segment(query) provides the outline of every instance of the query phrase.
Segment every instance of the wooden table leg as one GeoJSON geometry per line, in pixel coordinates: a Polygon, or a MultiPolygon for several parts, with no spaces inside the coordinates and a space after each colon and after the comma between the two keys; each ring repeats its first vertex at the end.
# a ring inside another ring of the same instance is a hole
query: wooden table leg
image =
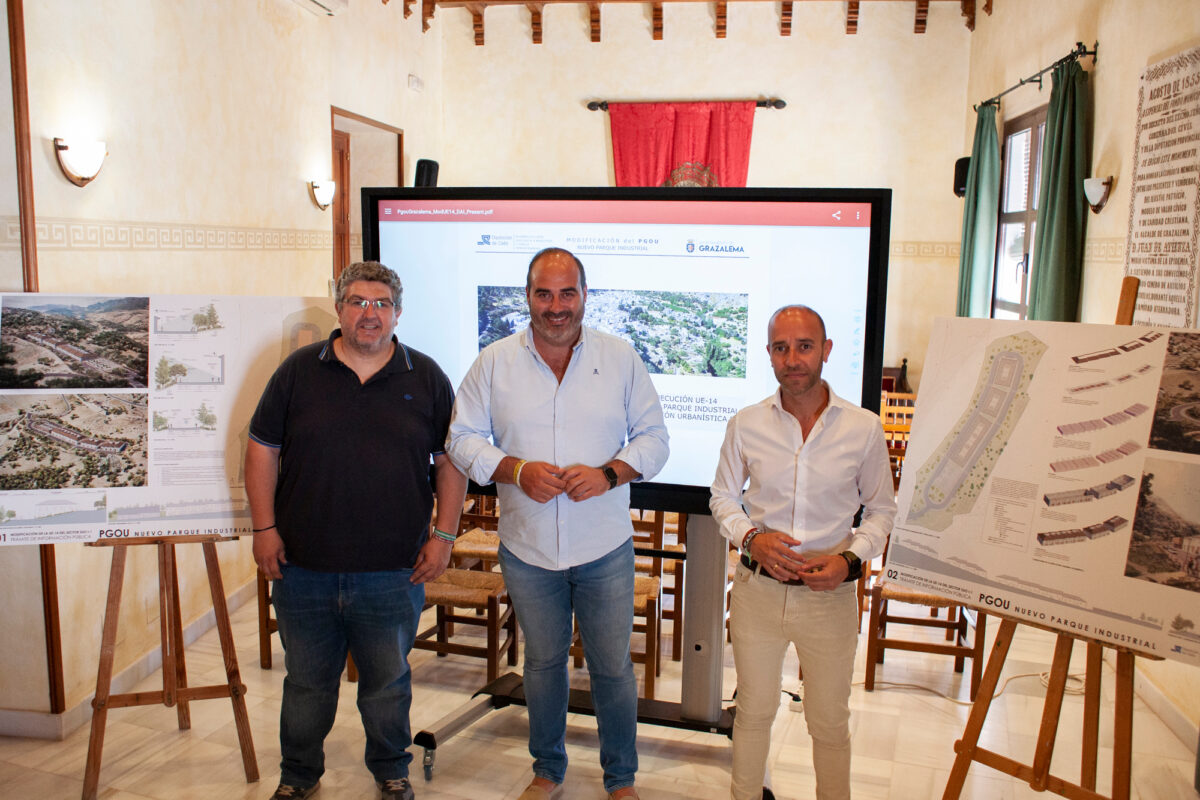
{"type": "Polygon", "coordinates": [[[1047,786],[1065,688],[1069,673],[1070,660],[1074,639],[1066,634],[1059,634],[1056,641],[1049,681],[1046,692],[1043,714],[1038,736],[1032,768],[1033,775],[1030,785],[1035,791],[1044,791],[1047,786]]]}
{"type": "Polygon", "coordinates": [[[97,800],[98,782],[105,730],[107,707],[111,683],[116,635],[127,550],[122,544],[113,547],[109,586],[101,642],[96,691],[94,700],[88,751],[82,795],[82,800],[97,800]]]}
{"type": "Polygon", "coordinates": [[[259,775],[245,700],[245,686],[241,681],[225,596],[215,546],[212,542],[202,542],[216,622],[227,676],[234,718],[239,740],[247,783],[259,780],[259,775]]]}
{"type": "MultiPolygon", "coordinates": [[[[954,744],[957,755],[943,795],[943,800],[953,800],[959,798],[977,746],[980,735],[1015,633],[1016,621],[1004,618],[1001,622],[971,711],[962,738],[954,744]]],[[[871,612],[875,613],[874,603],[871,612]]]]}
{"type": "Polygon", "coordinates": [[[1096,787],[1099,736],[1098,736],[1101,701],[1102,667],[1102,645],[1094,641],[1088,641],[1084,693],[1083,727],[1082,734],[1082,755],[1080,787],[1093,791],[1096,787]]]}
{"type": "Polygon", "coordinates": [[[1115,687],[1115,712],[1112,794],[1113,800],[1129,800],[1131,789],[1131,763],[1134,687],[1134,669],[1135,657],[1133,653],[1125,650],[1116,650],[1117,664],[1115,687]]]}

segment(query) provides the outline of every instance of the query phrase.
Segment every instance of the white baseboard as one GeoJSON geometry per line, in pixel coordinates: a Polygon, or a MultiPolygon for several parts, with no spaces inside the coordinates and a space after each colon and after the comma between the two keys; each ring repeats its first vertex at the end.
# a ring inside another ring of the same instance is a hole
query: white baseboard
{"type": "MultiPolygon", "coordinates": [[[[1200,726],[1187,714],[1172,702],[1157,685],[1145,677],[1140,670],[1134,669],[1134,692],[1163,722],[1189,750],[1196,751],[1200,740],[1200,726]]],[[[1104,655],[1105,662],[1116,672],[1116,660],[1114,651],[1106,649],[1104,655]]]]}
{"type": "MultiPolygon", "coordinates": [[[[93,693],[79,703],[60,714],[0,709],[0,736],[61,740],[91,720],[93,693]]],[[[144,678],[161,668],[162,654],[160,648],[155,648],[113,677],[110,692],[114,694],[129,692],[144,678]]],[[[215,626],[215,611],[210,610],[184,628],[184,644],[190,644],[215,626]]],[[[255,601],[257,596],[257,580],[251,580],[227,597],[228,610],[233,611],[246,603],[255,601]]]]}

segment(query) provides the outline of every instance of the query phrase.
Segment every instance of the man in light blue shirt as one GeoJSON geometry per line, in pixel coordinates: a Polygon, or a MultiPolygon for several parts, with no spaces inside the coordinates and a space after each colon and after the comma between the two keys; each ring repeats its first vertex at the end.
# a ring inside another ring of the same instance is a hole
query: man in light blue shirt
{"type": "Polygon", "coordinates": [[[655,476],[668,457],[668,438],[657,393],[639,356],[625,340],[582,326],[587,292],[584,265],[568,251],[552,247],[535,255],[528,266],[526,293],[531,320],[528,328],[484,348],[465,378],[456,399],[447,446],[452,462],[479,484],[496,483],[501,511],[499,523],[501,569],[526,638],[524,686],[529,715],[534,779],[518,800],[556,800],[561,797],[567,764],[565,738],[568,691],[567,659],[572,633],[572,611],[579,625],[597,718],[605,788],[612,798],[635,797],[637,687],[629,654],[632,619],[634,570],[628,482],[655,476]]]}

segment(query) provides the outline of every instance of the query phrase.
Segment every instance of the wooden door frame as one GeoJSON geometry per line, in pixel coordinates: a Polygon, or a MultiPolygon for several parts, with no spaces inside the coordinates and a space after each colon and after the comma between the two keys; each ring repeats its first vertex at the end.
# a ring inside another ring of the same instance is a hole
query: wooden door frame
{"type": "MultiPolygon", "coordinates": [[[[403,177],[404,133],[403,129],[339,107],[331,105],[331,163],[336,163],[337,156],[333,140],[338,118],[350,120],[387,132],[395,134],[397,138],[397,171],[396,186],[403,186],[403,177]]],[[[348,217],[349,189],[347,185],[345,195],[340,189],[336,192],[333,204],[335,225],[338,218],[346,218],[349,229],[348,217]],[[339,211],[344,217],[338,217],[339,211]]],[[[333,278],[335,282],[346,265],[338,261],[348,260],[348,256],[340,256],[335,237],[333,278]]],[[[351,159],[351,170],[354,163],[351,159]]]]}

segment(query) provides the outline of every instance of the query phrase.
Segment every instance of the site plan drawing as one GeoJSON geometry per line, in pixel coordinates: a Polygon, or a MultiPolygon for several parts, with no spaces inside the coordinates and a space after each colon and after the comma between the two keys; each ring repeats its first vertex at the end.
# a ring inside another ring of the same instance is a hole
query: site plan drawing
{"type": "Polygon", "coordinates": [[[972,319],[942,319],[935,322],[921,380],[886,567],[889,580],[995,613],[1163,657],[1200,665],[1200,436],[1200,332],[1137,327],[972,319]]]}
{"type": "Polygon", "coordinates": [[[295,348],[326,338],[337,322],[328,299],[198,296],[113,297],[4,294],[0,296],[0,544],[28,544],[197,533],[237,536],[250,531],[242,462],[251,414],[271,373],[295,348]]]}

